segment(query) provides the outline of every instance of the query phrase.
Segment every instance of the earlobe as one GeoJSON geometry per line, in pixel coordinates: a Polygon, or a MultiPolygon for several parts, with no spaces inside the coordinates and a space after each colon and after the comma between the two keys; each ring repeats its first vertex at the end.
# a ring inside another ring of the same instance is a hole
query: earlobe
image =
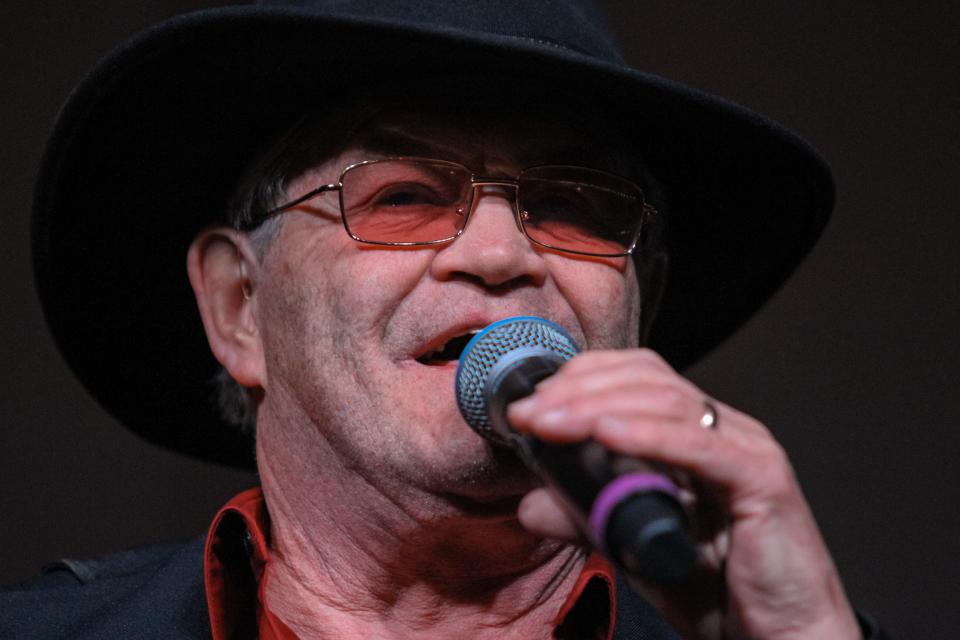
{"type": "Polygon", "coordinates": [[[210,347],[215,357],[238,383],[246,387],[262,387],[265,382],[265,368],[255,309],[256,278],[259,266],[244,236],[233,229],[221,227],[204,230],[196,237],[189,248],[187,259],[187,269],[210,347]]]}

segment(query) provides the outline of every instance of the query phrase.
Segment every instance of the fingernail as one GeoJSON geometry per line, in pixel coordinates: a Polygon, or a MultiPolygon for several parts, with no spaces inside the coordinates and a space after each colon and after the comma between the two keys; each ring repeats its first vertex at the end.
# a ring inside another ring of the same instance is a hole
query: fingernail
{"type": "Polygon", "coordinates": [[[510,413],[514,415],[517,418],[529,418],[535,411],[536,401],[531,397],[527,397],[510,404],[510,413]]]}
{"type": "Polygon", "coordinates": [[[568,414],[568,410],[561,408],[548,411],[538,418],[535,421],[542,426],[551,427],[555,426],[566,421],[568,414]]]}

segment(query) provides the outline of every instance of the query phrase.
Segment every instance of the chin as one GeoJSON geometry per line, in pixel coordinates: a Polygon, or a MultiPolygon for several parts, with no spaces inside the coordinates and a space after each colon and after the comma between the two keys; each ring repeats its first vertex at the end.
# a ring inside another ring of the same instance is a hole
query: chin
{"type": "MultiPolygon", "coordinates": [[[[492,444],[471,430],[462,419],[451,398],[449,402],[427,405],[420,403],[393,408],[394,420],[380,422],[379,438],[375,433],[365,444],[363,458],[369,463],[379,458],[381,473],[387,469],[394,480],[445,499],[449,497],[456,502],[468,501],[480,504],[493,504],[505,499],[517,501],[540,483],[510,449],[492,444]]],[[[380,415],[389,415],[385,408],[380,415]]]]}
{"type": "Polygon", "coordinates": [[[450,470],[440,491],[463,500],[484,504],[498,503],[505,500],[514,502],[513,510],[521,497],[539,485],[537,478],[529,471],[517,456],[507,449],[485,445],[484,455],[480,458],[475,458],[472,462],[450,470]]]}

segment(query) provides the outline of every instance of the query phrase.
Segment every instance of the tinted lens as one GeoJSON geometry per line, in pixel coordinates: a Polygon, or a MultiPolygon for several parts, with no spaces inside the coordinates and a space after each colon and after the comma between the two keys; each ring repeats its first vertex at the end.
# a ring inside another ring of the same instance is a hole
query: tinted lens
{"type": "Polygon", "coordinates": [[[637,186],[628,181],[606,173],[583,168],[559,167],[538,167],[525,171],[519,178],[518,201],[525,230],[531,239],[549,247],[596,255],[624,255],[631,250],[638,236],[643,214],[643,195],[637,186]]]}
{"type": "Polygon", "coordinates": [[[455,237],[462,227],[465,218],[470,186],[470,173],[463,167],[448,162],[402,160],[377,161],[354,166],[343,173],[341,195],[345,223],[350,234],[357,239],[370,242],[403,244],[431,242],[455,237]]]}

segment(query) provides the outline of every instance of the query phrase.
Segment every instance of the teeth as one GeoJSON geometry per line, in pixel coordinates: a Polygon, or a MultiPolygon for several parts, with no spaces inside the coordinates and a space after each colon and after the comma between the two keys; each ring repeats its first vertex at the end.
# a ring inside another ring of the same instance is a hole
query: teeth
{"type": "Polygon", "coordinates": [[[464,340],[464,345],[475,335],[480,332],[480,329],[473,329],[453,337],[438,348],[422,355],[416,359],[422,363],[426,363],[437,359],[437,357],[445,351],[451,343],[457,340],[464,340]]]}

